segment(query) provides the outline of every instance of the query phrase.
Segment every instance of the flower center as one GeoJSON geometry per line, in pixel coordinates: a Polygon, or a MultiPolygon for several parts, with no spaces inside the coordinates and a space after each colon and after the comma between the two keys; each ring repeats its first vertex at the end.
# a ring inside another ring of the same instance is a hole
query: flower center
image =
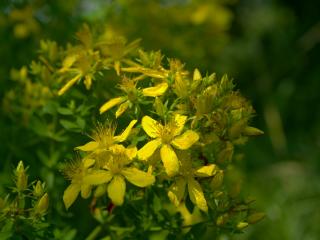
{"type": "Polygon", "coordinates": [[[163,143],[167,143],[166,144],[171,142],[174,136],[173,135],[172,128],[168,127],[169,126],[165,126],[161,132],[161,134],[160,132],[161,138],[163,143]]]}
{"type": "Polygon", "coordinates": [[[132,90],[127,92],[128,100],[131,100],[129,101],[133,102],[137,99],[136,95],[135,90],[132,90]]]}

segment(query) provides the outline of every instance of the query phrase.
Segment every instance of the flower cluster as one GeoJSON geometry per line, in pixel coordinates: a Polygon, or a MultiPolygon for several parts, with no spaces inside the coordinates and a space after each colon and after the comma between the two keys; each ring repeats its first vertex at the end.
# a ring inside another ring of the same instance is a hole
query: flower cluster
{"type": "Polygon", "coordinates": [[[71,180],[71,185],[65,190],[63,198],[66,208],[69,208],[80,192],[82,197],[86,198],[90,196],[90,193],[93,186],[100,186],[95,190],[95,195],[100,195],[107,191],[109,197],[115,205],[122,205],[123,203],[126,189],[126,184],[125,179],[134,185],[140,187],[145,187],[154,183],[155,177],[150,173],[138,169],[132,163],[137,154],[137,150],[135,146],[126,147],[120,143],[125,142],[133,127],[136,124],[137,120],[132,120],[128,127],[119,135],[115,136],[115,128],[110,125],[99,127],[92,137],[94,141],[89,142],[83,146],[77,147],[78,149],[89,153],[83,160],[79,160],[72,164],[66,171],[66,173],[71,180]]]}
{"type": "MultiPolygon", "coordinates": [[[[92,197],[93,215],[102,223],[109,221],[102,212],[110,213],[114,206],[123,206],[116,209],[123,209],[129,205],[142,207],[138,199],[157,201],[158,195],[162,203],[162,217],[154,216],[158,225],[172,217],[164,212],[181,215],[184,226],[193,225],[197,219],[213,222],[218,229],[226,227],[237,231],[262,218],[261,213],[257,215],[250,205],[252,201],[244,200],[240,195],[240,179],[232,172],[235,147],[244,144],[250,136],[257,136],[263,132],[249,125],[254,113],[252,106],[234,87],[233,81],[226,74],[220,78],[215,74],[201,73],[199,69],[188,70],[180,60],[166,57],[159,51],[146,51],[139,47],[139,40],[128,43],[124,38],[107,29],[100,33],[91,31],[85,24],[77,34],[78,44],[69,44],[64,48],[51,41],[42,41],[39,59],[31,64],[28,71],[26,67],[12,71],[12,77],[20,86],[20,92],[8,92],[4,100],[4,106],[8,113],[15,113],[12,108],[29,109],[23,113],[25,126],[30,125],[37,136],[51,140],[50,151],[59,153],[48,157],[42,152],[37,153],[42,161],[57,161],[69,149],[75,148],[78,153],[75,159],[66,164],[63,174],[70,182],[63,194],[63,201],[66,208],[70,208],[80,194],[85,199],[92,197]],[[90,132],[91,127],[90,141],[86,143],[79,132],[90,132]],[[72,134],[76,134],[80,137],[71,141],[72,134]],[[22,93],[23,100],[15,97],[22,93]]],[[[178,219],[172,218],[177,224],[181,229],[182,223],[178,219]]],[[[141,214],[136,219],[144,218],[141,214]]],[[[150,213],[156,215],[155,210],[150,213]]]]}
{"type": "Polygon", "coordinates": [[[119,82],[116,89],[105,89],[109,96],[106,102],[99,106],[99,113],[107,116],[107,124],[98,124],[91,137],[92,141],[75,148],[81,151],[82,157],[65,169],[65,173],[72,183],[64,192],[64,204],[68,209],[81,191],[81,197],[88,198],[92,189],[96,197],[108,195],[114,205],[123,205],[126,193],[126,181],[138,187],[147,187],[156,183],[168,183],[167,193],[168,199],[177,207],[188,199],[203,212],[208,212],[208,201],[217,200],[224,190],[220,189],[224,172],[232,160],[235,145],[243,144],[249,136],[260,135],[261,131],[248,125],[254,112],[249,102],[234,90],[233,82],[225,75],[220,80],[213,74],[203,76],[197,68],[191,73],[185,69],[184,63],[176,59],[169,59],[166,63],[161,52],[145,52],[132,43],[127,46],[121,41],[111,43],[100,39],[95,43],[89,29],[85,26],[85,32],[79,34],[82,45],[73,47],[78,50],[66,56],[59,71],[63,78],[70,75],[70,79],[57,93],[61,96],[82,78],[88,90],[98,65],[108,64],[101,68],[113,67],[119,82]],[[115,135],[115,119],[129,123],[120,135],[115,135]],[[83,66],[82,61],[88,63],[86,72],[76,66],[83,66]],[[133,58],[126,57],[129,52],[135,52],[137,57],[133,58]],[[81,55],[81,50],[88,53],[81,55]]]}

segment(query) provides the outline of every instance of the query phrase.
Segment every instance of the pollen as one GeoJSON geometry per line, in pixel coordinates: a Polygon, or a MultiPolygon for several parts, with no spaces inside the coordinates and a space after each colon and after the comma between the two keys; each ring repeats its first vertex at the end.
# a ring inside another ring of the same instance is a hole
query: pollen
{"type": "Polygon", "coordinates": [[[114,138],[116,126],[113,124],[109,122],[105,124],[101,124],[99,123],[94,131],[92,136],[90,137],[93,139],[99,144],[99,148],[107,148],[113,144],[114,144],[114,138]]]}

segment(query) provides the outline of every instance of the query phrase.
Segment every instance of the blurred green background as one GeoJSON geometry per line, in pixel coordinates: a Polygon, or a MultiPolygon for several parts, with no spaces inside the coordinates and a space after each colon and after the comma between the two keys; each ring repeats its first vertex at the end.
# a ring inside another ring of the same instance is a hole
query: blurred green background
{"type": "MultiPolygon", "coordinates": [[[[143,47],[148,50],[161,50],[165,55],[182,59],[188,69],[199,68],[202,73],[210,72],[225,73],[234,78],[238,89],[251,101],[257,112],[253,125],[265,131],[265,135],[250,141],[242,150],[245,156],[237,162],[242,174],[244,192],[256,198],[256,206],[268,215],[263,221],[247,229],[244,234],[235,236],[234,239],[315,240],[320,236],[320,94],[320,2],[315,1],[255,0],[188,0],[121,0],[117,1],[105,0],[48,0],[1,0],[0,5],[0,101],[14,85],[11,69],[27,65],[34,59],[41,39],[51,39],[62,45],[74,40],[74,34],[85,21],[93,26],[107,25],[109,29],[123,35],[130,40],[141,38],[143,47]]],[[[28,163],[28,156],[23,154],[31,149],[15,145],[22,127],[1,109],[0,116],[0,194],[8,181],[12,167],[22,158],[28,163]]],[[[220,239],[229,239],[226,235],[220,239]]]]}

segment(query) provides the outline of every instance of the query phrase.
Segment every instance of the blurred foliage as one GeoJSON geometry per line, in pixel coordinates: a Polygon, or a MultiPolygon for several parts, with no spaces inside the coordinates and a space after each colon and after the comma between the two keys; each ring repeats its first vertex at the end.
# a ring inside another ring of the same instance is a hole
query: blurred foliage
{"type": "MultiPolygon", "coordinates": [[[[242,178],[248,192],[256,198],[258,206],[266,212],[267,218],[256,226],[247,229],[244,235],[235,237],[237,239],[317,239],[319,232],[317,225],[320,219],[319,200],[320,117],[319,84],[319,18],[318,14],[319,4],[315,2],[260,0],[170,1],[101,1],[79,1],[6,0],[0,2],[0,54],[1,58],[0,73],[0,97],[2,104],[0,115],[1,157],[0,192],[4,192],[4,186],[9,184],[11,169],[21,158],[31,167],[29,174],[34,178],[39,177],[46,181],[50,197],[54,199],[52,207],[55,211],[50,214],[49,221],[57,223],[54,233],[56,238],[63,236],[67,239],[86,234],[95,226],[91,221],[74,221],[75,217],[63,210],[61,192],[65,185],[60,172],[64,164],[63,159],[71,158],[70,149],[78,144],[64,145],[68,138],[83,144],[86,138],[78,135],[91,127],[84,120],[94,116],[95,97],[80,91],[73,91],[74,100],[65,99],[58,103],[51,100],[50,88],[55,81],[53,76],[42,66],[47,64],[44,60],[61,61],[63,56],[54,56],[52,49],[63,46],[74,38],[74,33],[85,20],[93,26],[106,25],[110,32],[126,36],[130,41],[141,37],[143,46],[148,50],[160,49],[167,57],[178,57],[184,61],[188,70],[197,67],[202,71],[227,73],[236,78],[235,84],[253,103],[257,116],[257,126],[266,132],[265,136],[249,143],[243,149],[245,154],[234,159],[238,178],[242,178]],[[38,59],[29,66],[31,60],[37,58],[39,48],[46,59],[38,59]],[[34,81],[34,74],[46,80],[44,85],[34,81]],[[89,98],[84,109],[80,100],[85,96],[89,98]],[[77,227],[65,226],[64,221],[71,222],[77,227]],[[60,189],[59,193],[53,189],[60,189]]],[[[75,209],[87,208],[88,202],[76,203],[75,209]]],[[[91,219],[88,212],[82,219],[91,219]]],[[[219,239],[230,239],[222,234],[219,239]]]]}
{"type": "Polygon", "coordinates": [[[28,180],[27,170],[24,166],[21,160],[14,172],[14,176],[15,186],[11,188],[11,192],[4,198],[0,198],[0,235],[1,239],[21,239],[25,238],[30,239],[38,239],[51,238],[50,233],[48,230],[50,224],[45,221],[44,217],[47,212],[49,204],[49,199],[48,195],[45,191],[45,184],[40,181],[33,182],[29,185],[28,180]],[[32,188],[29,186],[32,185],[32,188]]]}

